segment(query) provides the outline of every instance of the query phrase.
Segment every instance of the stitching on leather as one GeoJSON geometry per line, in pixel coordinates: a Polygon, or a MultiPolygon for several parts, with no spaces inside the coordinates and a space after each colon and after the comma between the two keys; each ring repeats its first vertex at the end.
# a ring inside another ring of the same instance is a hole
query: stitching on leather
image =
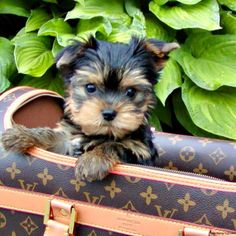
{"type": "MultiPolygon", "coordinates": [[[[223,182],[214,183],[210,183],[208,184],[212,184],[213,188],[215,186],[219,187],[218,186],[222,187],[220,188],[228,190],[227,189],[232,191],[232,189],[225,188],[224,186],[221,186],[223,184],[228,186],[226,187],[236,187],[236,185],[235,183],[231,183],[226,181],[221,181],[223,182]]],[[[163,178],[165,178],[170,181],[174,181],[179,180],[184,183],[189,183],[193,184],[193,182],[191,180],[187,181],[180,178],[182,177],[176,177],[176,179],[174,178],[170,178],[166,176],[163,178]]],[[[127,169],[129,172],[131,168],[132,173],[140,175],[140,174],[144,174],[141,171],[133,170],[132,167],[130,167],[123,165],[122,168],[127,169]]],[[[146,175],[150,177],[155,177],[155,174],[145,172],[145,176],[146,175]]],[[[204,183],[196,183],[199,184],[196,186],[202,187],[202,184],[204,185],[204,183]]],[[[203,179],[207,181],[208,180],[213,181],[210,179],[203,179]]],[[[180,173],[179,175],[187,177],[180,173]]],[[[166,174],[168,173],[164,174],[162,175],[168,175],[166,174]]],[[[148,171],[150,170],[146,170],[144,171],[148,171]]],[[[234,191],[236,192],[236,188],[234,191]]],[[[189,177],[191,177],[190,175],[189,177]]],[[[216,179],[215,181],[217,181],[216,179]]],[[[179,184],[178,182],[177,184],[179,184]]],[[[208,187],[207,185],[206,187],[208,187]]]]}
{"type": "MultiPolygon", "coordinates": [[[[192,180],[187,180],[183,178],[187,177],[180,173],[180,177],[176,176],[171,178],[165,175],[168,175],[164,173],[163,174],[162,178],[166,178],[164,179],[168,182],[174,182],[177,184],[182,185],[180,184],[186,185],[191,187],[200,188],[214,189],[220,191],[234,192],[236,193],[236,184],[225,181],[224,181],[217,183],[207,183],[207,184],[203,182],[199,183],[196,183],[197,180],[193,182],[192,180]],[[181,180],[181,183],[177,182],[181,180]]],[[[61,164],[67,166],[73,167],[73,163],[74,164],[72,160],[68,160],[68,162],[63,161],[61,157],[57,157],[54,153],[53,157],[53,161],[50,161],[50,154],[45,152],[46,153],[41,153],[43,157],[39,156],[39,153],[35,152],[30,152],[30,154],[42,160],[48,161],[48,162],[56,164],[61,164]],[[56,161],[60,162],[61,163],[56,163],[56,161]]],[[[132,176],[137,177],[137,176],[143,179],[146,179],[144,178],[139,176],[144,174],[143,173],[140,169],[140,171],[134,170],[134,168],[128,166],[122,165],[122,168],[126,169],[126,170],[131,172],[130,174],[126,174],[132,176]]],[[[157,179],[156,174],[151,173],[147,171],[151,171],[149,170],[145,169],[145,176],[154,180],[154,181],[158,181],[165,182],[161,180],[163,179],[157,179]]],[[[117,173],[120,171],[115,171],[114,170],[115,174],[124,176],[126,176],[121,173],[117,173]]],[[[158,178],[162,174],[158,174],[158,178]]],[[[207,180],[214,181],[210,179],[209,179],[205,179],[207,180]]],[[[42,152],[41,149],[40,152],[42,152]]]]}
{"type": "MultiPolygon", "coordinates": [[[[12,192],[16,192],[29,197],[29,195],[33,195],[45,198],[45,200],[49,200],[51,196],[60,200],[72,204],[70,203],[78,204],[78,206],[88,207],[96,209],[100,208],[110,212],[115,212],[120,215],[123,215],[123,213],[119,211],[122,211],[117,209],[112,209],[108,207],[103,207],[98,205],[94,206],[88,203],[87,204],[83,204],[85,203],[74,200],[68,201],[67,199],[59,198],[61,197],[56,197],[52,195],[44,194],[32,192],[26,192],[22,190],[14,190],[10,189],[7,187],[1,186],[0,189],[0,193],[2,187],[3,191],[12,192]]],[[[165,220],[160,218],[156,219],[155,220],[154,216],[147,216],[140,213],[135,214],[131,212],[127,212],[131,215],[132,215],[153,221],[157,221],[166,222],[177,225],[184,226],[188,226],[193,227],[199,229],[208,229],[207,227],[205,228],[190,224],[191,223],[181,221],[179,222],[175,222],[178,220],[171,220],[167,218],[165,220]]],[[[8,206],[9,207],[16,209],[17,209],[16,207],[8,205],[4,205],[4,208],[8,206]]],[[[20,209],[25,211],[26,210],[22,208],[17,208],[20,209]]],[[[36,213],[34,213],[31,211],[33,214],[38,214],[36,213]]],[[[39,214],[41,215],[42,214],[38,213],[39,214]]]]}

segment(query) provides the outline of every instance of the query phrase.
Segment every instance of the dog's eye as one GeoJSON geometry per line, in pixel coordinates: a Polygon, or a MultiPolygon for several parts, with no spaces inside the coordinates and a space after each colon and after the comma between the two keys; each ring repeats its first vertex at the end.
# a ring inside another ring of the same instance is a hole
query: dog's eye
{"type": "Polygon", "coordinates": [[[96,90],[96,86],[93,84],[87,84],[86,87],[87,92],[90,93],[94,93],[96,90]]]}
{"type": "Polygon", "coordinates": [[[126,94],[125,92],[126,96],[127,96],[131,98],[133,98],[134,97],[136,93],[136,89],[134,88],[129,88],[126,90],[126,94]]]}

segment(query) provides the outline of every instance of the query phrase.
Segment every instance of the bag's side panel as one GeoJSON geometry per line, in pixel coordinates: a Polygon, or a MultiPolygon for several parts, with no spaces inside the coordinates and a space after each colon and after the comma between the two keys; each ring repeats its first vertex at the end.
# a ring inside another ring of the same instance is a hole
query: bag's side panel
{"type": "Polygon", "coordinates": [[[32,157],[28,156],[8,154],[1,153],[0,162],[0,184],[7,186],[32,191],[57,195],[67,198],[93,203],[120,209],[135,211],[146,214],[200,224],[210,225],[221,228],[236,230],[236,192],[223,191],[225,182],[222,181],[221,191],[202,188],[201,184],[195,187],[173,184],[167,181],[155,181],[145,179],[145,169],[143,173],[144,178],[138,178],[111,174],[102,181],[93,182],[91,183],[79,180],[74,177],[74,170],[72,167],[62,166],[32,157]]]}
{"type": "MultiPolygon", "coordinates": [[[[0,207],[0,235],[5,236],[42,236],[44,232],[45,228],[44,224],[43,223],[43,217],[37,215],[2,209],[0,207]]],[[[111,236],[109,235],[116,236],[121,236],[124,234],[121,234],[92,227],[90,227],[82,225],[76,225],[75,232],[79,232],[74,235],[77,236],[111,236]]]]}
{"type": "Polygon", "coordinates": [[[30,214],[14,211],[3,209],[0,208],[0,235],[5,236],[29,236],[27,235],[34,236],[42,236],[44,231],[43,218],[37,215],[30,214]]]}
{"type": "Polygon", "coordinates": [[[160,158],[159,159],[158,166],[168,169],[179,170],[197,173],[216,177],[230,181],[236,181],[236,142],[227,141],[214,139],[202,138],[190,136],[169,134],[168,133],[156,132],[154,138],[154,143],[156,144],[160,158]]]}

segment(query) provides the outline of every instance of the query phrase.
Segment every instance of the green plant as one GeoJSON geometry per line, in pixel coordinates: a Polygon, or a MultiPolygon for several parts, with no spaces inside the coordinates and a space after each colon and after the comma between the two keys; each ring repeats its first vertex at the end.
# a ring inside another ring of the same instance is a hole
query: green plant
{"type": "Polygon", "coordinates": [[[12,86],[21,85],[26,85],[53,90],[63,94],[63,82],[58,75],[54,63],[55,55],[64,47],[73,42],[69,39],[84,40],[91,34],[99,39],[114,42],[127,42],[132,35],[143,37],[155,38],[165,41],[178,41],[181,47],[171,53],[167,62],[159,77],[159,82],[155,88],[158,102],[150,121],[160,130],[175,132],[188,132],[194,135],[210,137],[222,137],[230,139],[236,139],[236,30],[236,0],[230,0],[138,0],[112,0],[108,1],[102,0],[35,0],[31,1],[23,0],[16,1],[12,0],[1,0],[0,5],[0,63],[0,93],[12,86]]]}

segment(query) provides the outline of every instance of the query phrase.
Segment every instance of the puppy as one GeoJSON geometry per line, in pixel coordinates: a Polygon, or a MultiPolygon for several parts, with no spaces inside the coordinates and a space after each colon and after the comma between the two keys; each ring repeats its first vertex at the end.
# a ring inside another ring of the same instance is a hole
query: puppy
{"type": "Polygon", "coordinates": [[[158,154],[152,142],[152,136],[148,124],[148,116],[150,111],[155,104],[155,97],[153,86],[156,82],[158,71],[162,68],[168,52],[178,47],[178,43],[165,43],[151,39],[146,40],[133,37],[129,44],[117,43],[110,43],[97,40],[92,36],[84,43],[77,43],[67,47],[58,55],[56,65],[60,70],[65,81],[66,87],[64,117],[55,129],[45,128],[34,128],[30,129],[20,125],[16,125],[3,134],[2,141],[4,148],[9,151],[20,152],[26,152],[28,148],[35,146],[58,153],[78,156],[75,173],[80,179],[85,179],[89,181],[102,180],[117,163],[132,163],[153,166],[157,165],[158,154]]]}

